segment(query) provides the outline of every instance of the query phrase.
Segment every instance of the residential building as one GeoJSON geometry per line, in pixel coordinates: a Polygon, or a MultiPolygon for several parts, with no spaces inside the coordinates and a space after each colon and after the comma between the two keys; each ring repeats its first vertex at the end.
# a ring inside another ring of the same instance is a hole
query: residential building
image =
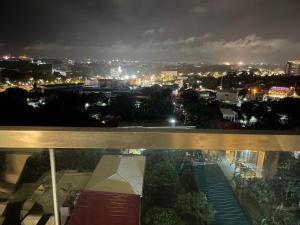
{"type": "Polygon", "coordinates": [[[300,74],[300,60],[296,60],[292,61],[288,61],[286,65],[286,74],[288,75],[299,76],[300,74]]]}
{"type": "Polygon", "coordinates": [[[237,122],[238,120],[238,114],[234,111],[231,109],[225,108],[221,108],[220,110],[223,116],[223,120],[224,119],[228,120],[232,122],[237,122]]]}
{"type": "Polygon", "coordinates": [[[227,90],[220,90],[222,91],[217,91],[216,98],[218,101],[230,104],[236,104],[238,100],[238,91],[234,90],[230,90],[226,91],[227,90]]]}

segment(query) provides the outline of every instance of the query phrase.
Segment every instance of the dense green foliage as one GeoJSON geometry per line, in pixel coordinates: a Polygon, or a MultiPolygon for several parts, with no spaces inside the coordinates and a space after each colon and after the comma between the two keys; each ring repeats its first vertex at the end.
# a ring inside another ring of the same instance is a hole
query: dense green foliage
{"type": "Polygon", "coordinates": [[[198,204],[204,202],[208,201],[203,193],[195,192],[190,192],[188,193],[178,195],[175,207],[181,218],[185,221],[186,221],[186,224],[192,224],[196,225],[209,224],[213,222],[214,220],[214,212],[212,208],[207,204],[198,204]]]}
{"type": "Polygon", "coordinates": [[[146,151],[147,160],[146,171],[144,182],[144,193],[142,201],[142,224],[147,225],[158,225],[175,224],[194,225],[211,224],[214,219],[214,212],[208,203],[203,193],[197,192],[197,186],[195,181],[192,167],[186,159],[185,153],[181,151],[146,151]]]}
{"type": "Polygon", "coordinates": [[[143,220],[143,224],[146,225],[184,225],[184,224],[180,219],[176,213],[173,209],[166,208],[152,207],[154,208],[150,208],[145,214],[143,220]]]}
{"type": "Polygon", "coordinates": [[[261,225],[297,225],[297,220],[295,216],[295,209],[299,208],[300,196],[300,159],[297,159],[289,153],[281,153],[281,157],[285,156],[281,161],[278,167],[277,174],[272,179],[250,178],[245,178],[242,176],[236,176],[235,182],[241,185],[237,185],[237,191],[245,197],[248,196],[252,201],[257,203],[257,208],[259,215],[254,224],[261,225]]]}

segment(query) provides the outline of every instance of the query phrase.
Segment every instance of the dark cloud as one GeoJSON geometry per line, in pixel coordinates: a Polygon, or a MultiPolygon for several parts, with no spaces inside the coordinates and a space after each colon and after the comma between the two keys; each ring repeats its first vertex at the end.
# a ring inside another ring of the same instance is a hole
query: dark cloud
{"type": "Polygon", "coordinates": [[[157,0],[39,0],[29,0],[25,1],[11,0],[1,3],[0,12],[0,53],[21,54],[25,53],[39,56],[84,58],[89,56],[98,58],[111,57],[126,57],[144,60],[152,60],[211,61],[236,60],[240,58],[251,61],[260,60],[267,62],[282,62],[291,58],[300,58],[300,29],[300,4],[299,0],[157,0]]]}

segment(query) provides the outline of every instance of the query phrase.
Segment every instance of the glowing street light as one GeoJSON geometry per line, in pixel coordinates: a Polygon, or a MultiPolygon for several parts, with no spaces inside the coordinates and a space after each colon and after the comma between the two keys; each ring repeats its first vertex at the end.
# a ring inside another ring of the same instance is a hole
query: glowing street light
{"type": "Polygon", "coordinates": [[[176,123],[176,119],[172,118],[170,120],[169,118],[169,122],[173,128],[174,126],[175,128],[176,123]]]}

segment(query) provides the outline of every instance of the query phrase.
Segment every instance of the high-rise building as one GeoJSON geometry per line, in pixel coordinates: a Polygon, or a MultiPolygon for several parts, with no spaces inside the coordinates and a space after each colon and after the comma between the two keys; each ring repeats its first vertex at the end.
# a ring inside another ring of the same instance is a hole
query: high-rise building
{"type": "Polygon", "coordinates": [[[288,75],[299,76],[300,74],[300,60],[296,60],[292,61],[288,61],[286,65],[286,74],[288,75]]]}

